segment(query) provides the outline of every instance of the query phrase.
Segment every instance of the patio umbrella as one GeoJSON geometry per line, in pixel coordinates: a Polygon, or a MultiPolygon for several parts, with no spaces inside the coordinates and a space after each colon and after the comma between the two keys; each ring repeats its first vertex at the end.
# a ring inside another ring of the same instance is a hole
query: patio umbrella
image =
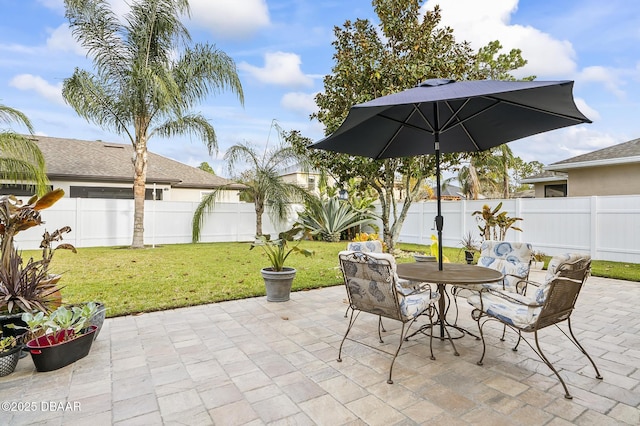
{"type": "Polygon", "coordinates": [[[432,79],[421,83],[417,87],[352,106],[346,119],[333,134],[309,146],[314,148],[379,159],[432,154],[436,155],[437,209],[436,223],[439,247],[439,269],[442,270],[442,231],[444,222],[441,211],[440,154],[445,153],[482,151],[521,138],[555,129],[591,121],[578,110],[572,96],[573,81],[501,81],[495,80],[457,81],[444,79],[432,79]]]}

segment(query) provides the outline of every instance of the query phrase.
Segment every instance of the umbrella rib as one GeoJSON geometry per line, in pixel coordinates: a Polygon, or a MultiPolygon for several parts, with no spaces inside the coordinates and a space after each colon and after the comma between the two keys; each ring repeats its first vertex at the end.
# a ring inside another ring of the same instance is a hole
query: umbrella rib
{"type": "MultiPolygon", "coordinates": [[[[499,102],[515,106],[534,111],[541,112],[545,114],[563,118],[574,121],[578,123],[582,123],[586,121],[584,119],[565,114],[559,113],[536,107],[529,105],[524,104],[517,102],[501,99],[489,96],[486,96],[486,98],[495,100],[499,102]]],[[[592,122],[588,118],[586,122],[592,122]]]]}
{"type": "MultiPolygon", "coordinates": [[[[445,123],[443,132],[450,129],[447,129],[447,127],[454,118],[459,121],[455,124],[460,126],[469,139],[473,144],[477,151],[481,150],[475,139],[469,132],[464,123],[466,120],[470,119],[483,112],[486,111],[496,105],[497,103],[493,104],[479,112],[464,120],[460,120],[460,119],[457,115],[461,110],[469,101],[468,99],[456,112],[454,110],[449,102],[445,102],[446,105],[452,113],[452,117],[445,123]]],[[[456,126],[452,126],[452,128],[456,126]]]]}
{"type": "Polygon", "coordinates": [[[386,151],[393,142],[403,127],[407,127],[422,131],[426,131],[434,135],[435,131],[430,123],[422,113],[416,104],[413,104],[413,109],[411,113],[407,117],[405,120],[398,120],[391,117],[380,114],[379,117],[391,121],[400,125],[391,138],[387,142],[375,158],[378,159],[382,158],[382,157],[386,151]],[[406,122],[417,112],[421,116],[430,129],[426,129],[406,122]]]}

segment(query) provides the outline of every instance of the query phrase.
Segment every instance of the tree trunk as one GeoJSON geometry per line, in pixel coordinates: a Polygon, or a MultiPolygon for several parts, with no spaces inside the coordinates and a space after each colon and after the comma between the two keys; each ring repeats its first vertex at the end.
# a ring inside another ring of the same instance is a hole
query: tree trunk
{"type": "Polygon", "coordinates": [[[256,224],[256,237],[262,236],[263,235],[262,228],[262,218],[264,210],[264,205],[262,201],[258,199],[255,199],[256,224]]]}
{"type": "Polygon", "coordinates": [[[133,187],[134,199],[134,221],[133,238],[131,248],[144,248],[144,217],[145,189],[147,170],[147,154],[146,137],[138,137],[135,147],[134,170],[134,183],[133,187]]]}

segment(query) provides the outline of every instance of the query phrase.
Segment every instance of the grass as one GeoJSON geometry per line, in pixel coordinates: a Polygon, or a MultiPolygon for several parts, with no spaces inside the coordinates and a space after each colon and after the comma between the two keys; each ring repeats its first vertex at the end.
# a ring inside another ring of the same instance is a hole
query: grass
{"type": "MultiPolygon", "coordinates": [[[[58,251],[52,260],[51,271],[64,274],[59,284],[64,286],[62,292],[65,303],[76,303],[94,300],[104,302],[108,308],[107,316],[111,317],[265,295],[260,269],[269,265],[266,257],[261,250],[249,250],[250,243],[201,243],[169,245],[139,250],[114,247],[82,248],[75,254],[65,250],[58,251]]],[[[285,265],[295,267],[298,271],[293,287],[294,291],[342,284],[342,277],[338,268],[337,253],[346,247],[346,242],[334,243],[303,241],[300,247],[315,251],[315,255],[309,258],[292,253],[285,265]]],[[[592,275],[636,281],[640,281],[640,265],[618,262],[592,261],[592,275]]],[[[444,254],[451,262],[464,263],[464,254],[460,249],[444,247],[444,254]]],[[[428,252],[429,248],[421,245],[400,243],[399,248],[408,251],[428,252]]],[[[409,253],[397,259],[399,263],[415,261],[409,253]]],[[[38,257],[41,252],[25,251],[24,257],[38,257]]]]}

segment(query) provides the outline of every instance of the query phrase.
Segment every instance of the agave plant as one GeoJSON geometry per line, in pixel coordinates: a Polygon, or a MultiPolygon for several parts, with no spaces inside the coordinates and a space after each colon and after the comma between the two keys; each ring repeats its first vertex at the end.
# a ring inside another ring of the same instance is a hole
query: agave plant
{"type": "Polygon", "coordinates": [[[298,214],[297,224],[301,226],[312,235],[320,235],[325,241],[334,242],[340,241],[340,234],[347,229],[360,225],[370,224],[374,222],[374,218],[370,212],[355,209],[347,202],[334,197],[325,199],[316,199],[307,203],[306,210],[298,214]]]}

